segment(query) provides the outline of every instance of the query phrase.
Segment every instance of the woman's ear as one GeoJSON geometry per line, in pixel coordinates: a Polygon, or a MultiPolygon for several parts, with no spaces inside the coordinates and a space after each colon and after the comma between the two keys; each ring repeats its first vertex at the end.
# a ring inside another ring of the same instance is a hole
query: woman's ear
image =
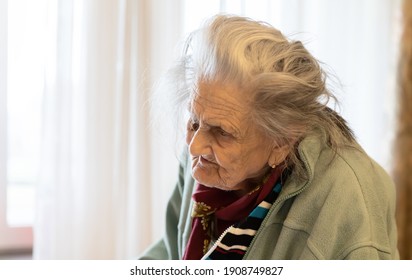
{"type": "Polygon", "coordinates": [[[273,168],[283,162],[289,154],[290,150],[290,146],[288,145],[284,145],[282,146],[274,146],[276,147],[272,148],[271,153],[269,157],[268,164],[273,168]]]}

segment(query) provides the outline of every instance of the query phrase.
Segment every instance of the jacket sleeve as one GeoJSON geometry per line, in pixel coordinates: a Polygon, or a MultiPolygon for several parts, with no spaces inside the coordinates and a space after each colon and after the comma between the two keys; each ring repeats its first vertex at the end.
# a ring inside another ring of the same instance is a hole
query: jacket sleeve
{"type": "Polygon", "coordinates": [[[184,180],[185,164],[186,161],[181,161],[179,168],[179,174],[178,181],[169,200],[166,210],[166,222],[165,233],[163,237],[159,241],[155,243],[146,250],[138,259],[145,260],[168,260],[179,259],[178,250],[178,226],[182,200],[182,196],[184,184],[184,180]]]}

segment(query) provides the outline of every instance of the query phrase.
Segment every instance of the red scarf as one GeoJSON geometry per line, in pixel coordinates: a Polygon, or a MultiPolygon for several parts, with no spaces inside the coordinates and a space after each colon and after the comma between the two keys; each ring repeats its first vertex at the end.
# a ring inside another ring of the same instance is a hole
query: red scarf
{"type": "Polygon", "coordinates": [[[192,231],[183,258],[185,260],[200,260],[209,248],[210,241],[213,234],[212,230],[216,232],[219,236],[230,226],[246,218],[255,207],[268,195],[279,178],[281,174],[281,168],[274,168],[269,176],[263,183],[263,187],[259,187],[253,191],[241,197],[237,197],[230,191],[226,191],[215,188],[208,187],[198,184],[196,189],[192,197],[194,201],[192,216],[193,220],[192,225],[192,231]],[[215,219],[215,223],[216,229],[212,229],[212,219],[215,219]]]}

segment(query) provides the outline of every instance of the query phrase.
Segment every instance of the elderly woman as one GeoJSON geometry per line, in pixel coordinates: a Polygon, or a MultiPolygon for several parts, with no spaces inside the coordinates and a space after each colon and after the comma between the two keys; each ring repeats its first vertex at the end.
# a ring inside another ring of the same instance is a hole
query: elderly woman
{"type": "Polygon", "coordinates": [[[186,138],[188,154],[181,162],[179,180],[168,205],[165,237],[142,254],[141,259],[392,259],[398,258],[395,216],[395,191],[393,183],[385,171],[362,150],[344,120],[325,104],[330,98],[335,99],[325,86],[325,74],[317,61],[299,41],[290,41],[272,26],[241,17],[220,15],[215,17],[203,28],[191,34],[186,44],[183,56],[174,71],[177,99],[189,109],[186,138]]]}

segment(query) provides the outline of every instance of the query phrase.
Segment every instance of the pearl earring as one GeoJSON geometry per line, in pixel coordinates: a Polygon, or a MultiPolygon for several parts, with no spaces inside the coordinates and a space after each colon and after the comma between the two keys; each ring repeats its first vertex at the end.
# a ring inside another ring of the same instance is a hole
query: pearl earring
{"type": "Polygon", "coordinates": [[[275,164],[274,164],[270,166],[272,167],[270,168],[275,169],[277,165],[275,164]]]}

